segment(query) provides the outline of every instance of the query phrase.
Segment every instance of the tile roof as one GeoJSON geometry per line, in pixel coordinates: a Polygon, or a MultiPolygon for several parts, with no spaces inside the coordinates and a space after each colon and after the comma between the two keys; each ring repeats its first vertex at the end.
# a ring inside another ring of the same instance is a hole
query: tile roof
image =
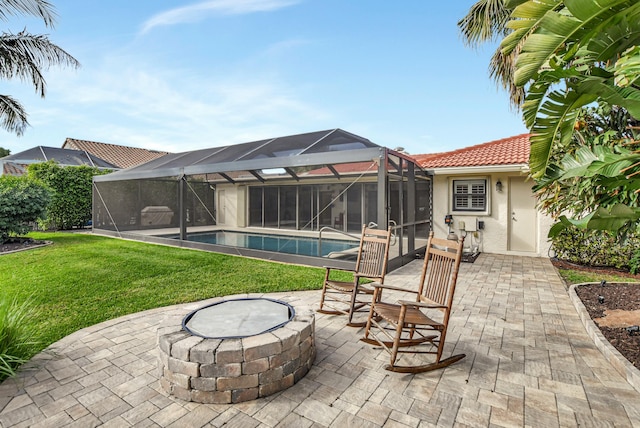
{"type": "Polygon", "coordinates": [[[528,164],[529,160],[530,147],[529,138],[530,134],[522,134],[514,136],[443,153],[419,155],[413,155],[414,159],[425,169],[453,167],[528,164]]]}
{"type": "Polygon", "coordinates": [[[120,168],[127,168],[143,164],[167,154],[169,152],[158,151],[112,144],[67,138],[62,147],[65,148],[80,150],[90,153],[115,165],[120,168]]]}
{"type": "Polygon", "coordinates": [[[8,161],[1,162],[3,166],[2,175],[7,175],[20,176],[25,174],[26,172],[27,165],[20,164],[8,161]]]}

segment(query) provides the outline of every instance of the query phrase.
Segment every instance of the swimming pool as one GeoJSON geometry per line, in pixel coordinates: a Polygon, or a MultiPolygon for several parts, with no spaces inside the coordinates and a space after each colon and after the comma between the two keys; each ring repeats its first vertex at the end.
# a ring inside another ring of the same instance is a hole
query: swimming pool
{"type": "MultiPolygon", "coordinates": [[[[230,231],[217,231],[213,232],[208,232],[188,234],[187,240],[196,242],[245,248],[275,252],[309,256],[319,256],[318,251],[319,239],[310,237],[288,236],[230,231]]],[[[330,253],[347,251],[358,247],[359,242],[355,241],[347,241],[332,239],[322,239],[322,254],[319,255],[326,258],[330,253]]],[[[177,239],[178,236],[171,236],[177,239]]]]}

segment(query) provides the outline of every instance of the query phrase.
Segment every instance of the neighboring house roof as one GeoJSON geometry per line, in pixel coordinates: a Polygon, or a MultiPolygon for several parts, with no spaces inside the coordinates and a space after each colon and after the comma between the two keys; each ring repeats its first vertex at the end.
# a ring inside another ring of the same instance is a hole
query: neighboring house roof
{"type": "Polygon", "coordinates": [[[119,168],[123,169],[140,165],[163,156],[170,153],[161,151],[149,150],[145,149],[90,141],[67,138],[62,147],[71,149],[82,150],[99,157],[111,163],[119,168]]]}
{"type": "Polygon", "coordinates": [[[443,153],[422,155],[413,155],[414,158],[424,169],[467,167],[494,166],[503,165],[527,165],[529,160],[530,146],[529,138],[530,134],[522,134],[514,136],[443,153]]]}
{"type": "Polygon", "coordinates": [[[103,169],[118,169],[118,167],[96,156],[84,151],[50,147],[38,146],[19,153],[0,158],[0,162],[3,166],[2,170],[3,174],[14,175],[22,175],[26,171],[26,167],[31,164],[45,162],[50,160],[54,160],[62,166],[76,166],[85,165],[97,167],[103,169]]]}
{"type": "Polygon", "coordinates": [[[14,162],[8,161],[2,161],[0,158],[0,162],[3,166],[1,175],[7,175],[20,176],[25,174],[27,165],[19,164],[14,162]]]}

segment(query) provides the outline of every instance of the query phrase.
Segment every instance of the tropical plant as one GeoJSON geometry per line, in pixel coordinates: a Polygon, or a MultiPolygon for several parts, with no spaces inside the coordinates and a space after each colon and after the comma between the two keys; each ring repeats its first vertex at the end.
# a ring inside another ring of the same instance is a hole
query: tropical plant
{"type": "Polygon", "coordinates": [[[16,369],[28,359],[38,345],[37,334],[37,330],[29,320],[35,315],[35,308],[29,299],[21,302],[17,298],[11,299],[4,296],[0,300],[0,381],[15,374],[16,369]]]}
{"type": "Polygon", "coordinates": [[[557,0],[537,1],[510,0],[507,7],[514,7],[511,20],[506,26],[512,30],[501,42],[503,54],[508,55],[522,43],[516,62],[513,78],[516,85],[528,88],[523,110],[525,122],[532,132],[530,166],[533,177],[540,178],[545,174],[554,145],[567,146],[571,139],[580,108],[593,103],[616,105],[626,108],[633,118],[640,118],[640,88],[637,84],[640,72],[640,3],[634,0],[612,0],[604,2],[593,0],[561,1],[557,0]]]}
{"type": "Polygon", "coordinates": [[[10,150],[0,147],[0,158],[11,155],[10,154],[10,150]]]}
{"type": "Polygon", "coordinates": [[[43,225],[47,228],[52,227],[58,229],[68,229],[85,226],[91,218],[92,196],[92,176],[110,172],[87,166],[75,166],[63,167],[52,160],[45,163],[33,164],[28,167],[28,177],[45,183],[53,192],[51,203],[48,208],[46,220],[43,225]]]}
{"type": "MultiPolygon", "coordinates": [[[[508,35],[509,31],[507,26],[512,11],[505,4],[505,0],[480,0],[470,8],[466,16],[458,22],[460,32],[466,44],[473,47],[477,47],[484,43],[496,41],[508,35]]],[[[519,109],[524,99],[525,90],[515,84],[513,79],[514,67],[518,52],[517,48],[505,55],[501,49],[497,49],[490,60],[489,69],[490,77],[500,86],[508,91],[512,106],[519,109]]]]}
{"type": "MultiPolygon", "coordinates": [[[[621,171],[633,165],[632,157],[639,145],[635,143],[636,132],[634,128],[639,122],[631,117],[626,110],[620,107],[604,105],[596,107],[583,108],[578,116],[572,141],[567,147],[556,147],[552,154],[547,172],[534,187],[542,209],[553,217],[561,219],[561,223],[552,229],[552,236],[570,222],[564,215],[582,219],[573,221],[576,225],[586,226],[595,207],[611,207],[617,204],[637,206],[638,202],[640,182],[632,177],[628,178],[621,171]]],[[[624,226],[628,222],[623,221],[617,223],[615,229],[624,226]]]]}
{"type": "Polygon", "coordinates": [[[48,188],[35,180],[31,180],[26,177],[4,176],[0,176],[0,243],[5,242],[11,235],[21,235],[26,233],[30,230],[29,222],[34,222],[43,217],[44,217],[50,198],[50,192],[48,188]]]}
{"type": "Polygon", "coordinates": [[[599,148],[600,143],[576,151],[555,164],[558,153],[570,153],[577,121],[584,107],[593,105],[624,108],[632,119],[640,119],[640,3],[635,0],[543,0],[509,0],[504,6],[513,10],[507,26],[509,33],[500,44],[504,56],[518,52],[513,75],[514,84],[526,89],[526,97],[522,107],[524,121],[531,131],[531,145],[530,166],[532,176],[539,181],[548,184],[558,180],[580,177],[585,188],[595,182],[599,190],[606,192],[593,200],[594,204],[579,220],[562,219],[562,224],[575,224],[583,227],[612,230],[631,224],[635,225],[640,218],[640,209],[619,197],[620,192],[628,194],[638,189],[634,178],[640,171],[640,153],[624,146],[630,142],[623,142],[609,150],[599,148]]]}
{"type": "MultiPolygon", "coordinates": [[[[39,95],[44,99],[46,92],[46,82],[43,75],[43,70],[53,65],[68,66],[75,68],[79,67],[79,62],[68,53],[53,43],[44,35],[33,35],[24,30],[16,34],[8,33],[0,34],[0,60],[3,64],[0,68],[0,77],[7,79],[17,78],[31,83],[39,95]]],[[[47,0],[13,0],[0,2],[0,19],[7,20],[14,15],[29,15],[41,19],[47,27],[54,28],[55,14],[52,6],[47,0]]],[[[23,106],[15,99],[8,95],[0,95],[0,127],[19,136],[23,134],[28,125],[27,114],[23,106]]]]}

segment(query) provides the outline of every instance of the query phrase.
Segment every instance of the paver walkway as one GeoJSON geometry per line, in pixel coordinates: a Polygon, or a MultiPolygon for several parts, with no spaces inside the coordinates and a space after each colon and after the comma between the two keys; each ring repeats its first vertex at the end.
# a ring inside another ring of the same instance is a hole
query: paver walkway
{"type": "MultiPolygon", "coordinates": [[[[345,326],[343,317],[316,315],[317,360],[308,375],[290,389],[263,399],[232,405],[205,405],[186,402],[166,396],[159,388],[155,328],[165,316],[188,312],[198,306],[193,304],[153,310],[120,318],[76,332],[35,357],[17,379],[9,379],[0,385],[0,427],[125,426],[199,427],[204,426],[270,427],[355,426],[415,427],[419,426],[538,427],[569,426],[640,426],[640,395],[611,366],[587,335],[563,285],[549,261],[545,259],[482,254],[474,264],[462,264],[448,339],[448,351],[465,352],[467,357],[444,370],[414,375],[391,373],[382,368],[387,361],[386,353],[358,341],[363,331],[345,326]]],[[[386,277],[391,284],[417,284],[421,260],[395,271],[386,277]]],[[[310,305],[318,305],[319,291],[294,293],[310,305]]]]}

